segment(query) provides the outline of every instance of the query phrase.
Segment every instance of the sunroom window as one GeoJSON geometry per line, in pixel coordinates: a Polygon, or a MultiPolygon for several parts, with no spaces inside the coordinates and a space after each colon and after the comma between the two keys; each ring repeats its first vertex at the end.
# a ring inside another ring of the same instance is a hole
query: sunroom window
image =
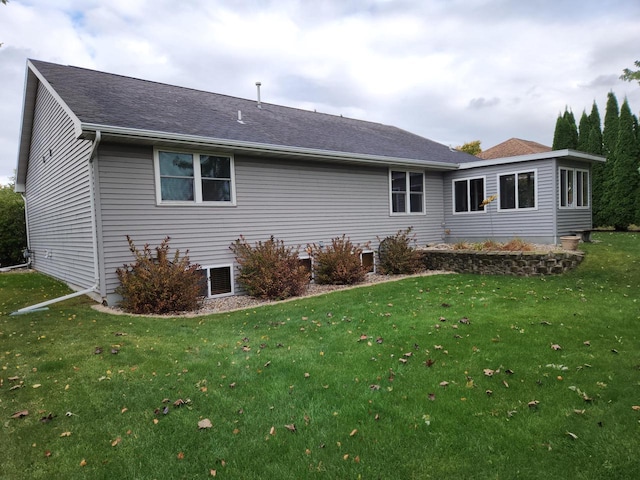
{"type": "Polygon", "coordinates": [[[484,199],[484,177],[455,180],[453,184],[454,208],[454,213],[479,212],[485,211],[482,203],[484,199]]]}
{"type": "Polygon", "coordinates": [[[225,155],[217,155],[159,150],[156,153],[156,177],[159,203],[180,204],[208,204],[231,205],[235,203],[234,170],[233,157],[225,155]]]}
{"type": "Polygon", "coordinates": [[[585,170],[565,168],[560,168],[559,175],[559,196],[561,208],[589,208],[589,172],[585,170]]]}
{"type": "Polygon", "coordinates": [[[498,194],[500,210],[521,209],[532,209],[536,208],[536,170],[530,171],[499,175],[498,180],[499,190],[498,194]]]}

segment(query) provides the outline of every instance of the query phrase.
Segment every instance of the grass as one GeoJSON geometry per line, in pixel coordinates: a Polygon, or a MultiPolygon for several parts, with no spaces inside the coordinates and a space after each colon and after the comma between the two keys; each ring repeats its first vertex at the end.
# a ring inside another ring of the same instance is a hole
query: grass
{"type": "Polygon", "coordinates": [[[640,478],[640,412],[632,407],[640,405],[640,233],[597,233],[598,243],[583,245],[588,256],[578,269],[564,276],[539,278],[457,275],[412,278],[233,313],[193,318],[149,318],[107,315],[91,309],[88,300],[76,299],[52,306],[48,311],[9,317],[13,310],[68,292],[65,287],[39,274],[0,274],[0,420],[0,478],[211,478],[404,478],[640,478]],[[198,429],[199,420],[211,419],[212,428],[198,429]],[[30,414],[22,418],[9,418],[25,408],[30,414]],[[173,407],[179,398],[187,404],[173,407]]]}

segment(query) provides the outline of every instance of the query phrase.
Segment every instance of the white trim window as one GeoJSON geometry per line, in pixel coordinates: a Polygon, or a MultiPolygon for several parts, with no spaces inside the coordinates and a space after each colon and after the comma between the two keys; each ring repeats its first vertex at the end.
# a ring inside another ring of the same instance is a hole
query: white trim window
{"type": "Polygon", "coordinates": [[[229,296],[234,294],[233,265],[229,264],[228,265],[202,266],[198,271],[201,275],[201,294],[207,298],[229,296]]]}
{"type": "Polygon", "coordinates": [[[452,185],[453,205],[453,213],[456,214],[485,212],[483,202],[485,195],[485,176],[468,178],[454,180],[452,185]]]}
{"type": "Polygon", "coordinates": [[[537,169],[527,171],[513,172],[505,174],[498,174],[498,210],[535,210],[537,207],[537,169]]]}
{"type": "Polygon", "coordinates": [[[401,214],[408,215],[425,214],[425,181],[423,172],[394,170],[389,170],[390,197],[391,215],[397,215],[401,214]]]}
{"type": "Polygon", "coordinates": [[[567,168],[559,168],[559,192],[560,208],[589,208],[590,191],[589,172],[586,170],[567,168]]]}
{"type": "Polygon", "coordinates": [[[156,194],[158,204],[178,204],[235,205],[235,187],[234,160],[231,155],[173,151],[163,150],[154,150],[154,158],[156,182],[156,194]]]}

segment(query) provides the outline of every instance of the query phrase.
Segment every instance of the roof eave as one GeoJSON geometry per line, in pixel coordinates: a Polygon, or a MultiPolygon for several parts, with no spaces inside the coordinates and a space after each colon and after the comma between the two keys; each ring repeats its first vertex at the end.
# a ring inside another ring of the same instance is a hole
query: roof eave
{"type": "Polygon", "coordinates": [[[581,152],[570,149],[559,150],[523,155],[493,159],[468,162],[460,165],[460,169],[466,169],[507,164],[547,159],[560,158],[575,160],[585,161],[594,163],[599,162],[606,163],[606,157],[598,155],[581,152]]]}
{"type": "Polygon", "coordinates": [[[386,166],[398,166],[412,168],[420,168],[438,170],[455,170],[459,168],[459,164],[455,164],[424,160],[345,152],[290,146],[241,141],[193,135],[154,131],[88,123],[81,123],[81,129],[84,136],[91,136],[95,131],[100,131],[104,140],[108,138],[144,141],[162,141],[198,147],[227,149],[239,152],[263,155],[275,155],[293,158],[305,158],[336,161],[351,163],[386,166]]]}

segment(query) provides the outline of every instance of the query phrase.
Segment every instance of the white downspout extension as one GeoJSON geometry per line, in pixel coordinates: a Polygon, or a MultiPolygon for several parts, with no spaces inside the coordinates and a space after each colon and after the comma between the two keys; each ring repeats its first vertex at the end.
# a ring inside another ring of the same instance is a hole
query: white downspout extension
{"type": "MultiPolygon", "coordinates": [[[[35,311],[52,304],[76,297],[89,294],[95,292],[99,287],[100,282],[99,275],[98,249],[97,228],[95,210],[95,206],[93,165],[93,161],[97,155],[97,149],[101,140],[101,132],[97,130],[88,161],[90,198],[92,236],[94,253],[94,279],[95,283],[92,287],[34,305],[23,308],[11,313],[11,315],[17,315],[35,311]]],[[[26,212],[26,200],[25,202],[25,214],[26,212]]]]}

